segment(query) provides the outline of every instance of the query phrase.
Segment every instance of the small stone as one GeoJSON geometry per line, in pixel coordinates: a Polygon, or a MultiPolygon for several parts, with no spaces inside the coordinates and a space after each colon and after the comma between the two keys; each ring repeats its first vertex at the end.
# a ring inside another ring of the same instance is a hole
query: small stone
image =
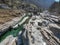
{"type": "Polygon", "coordinates": [[[38,22],[38,26],[42,26],[42,23],[38,22]]]}

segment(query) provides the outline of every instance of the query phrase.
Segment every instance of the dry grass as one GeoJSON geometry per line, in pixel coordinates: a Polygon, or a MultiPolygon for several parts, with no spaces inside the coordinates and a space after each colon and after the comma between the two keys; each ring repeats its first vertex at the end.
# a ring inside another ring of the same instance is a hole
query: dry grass
{"type": "Polygon", "coordinates": [[[4,23],[9,21],[15,17],[20,16],[17,14],[20,14],[20,11],[17,11],[17,13],[14,9],[14,11],[12,10],[0,9],[0,24],[4,24],[4,23]]]}

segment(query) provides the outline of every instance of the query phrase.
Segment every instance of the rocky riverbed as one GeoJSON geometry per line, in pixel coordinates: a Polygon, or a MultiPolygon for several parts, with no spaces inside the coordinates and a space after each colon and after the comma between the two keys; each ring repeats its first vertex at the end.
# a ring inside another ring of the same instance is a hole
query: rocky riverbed
{"type": "Polygon", "coordinates": [[[23,44],[26,45],[60,45],[60,24],[59,26],[60,22],[60,18],[54,15],[50,15],[49,12],[45,11],[44,12],[37,15],[33,15],[27,25],[26,23],[24,26],[25,30],[25,33],[24,31],[22,38],[23,36],[23,44]]]}
{"type": "MultiPolygon", "coordinates": [[[[39,13],[39,14],[30,14],[29,12],[28,15],[31,17],[30,20],[28,21],[28,23],[24,23],[23,27],[24,29],[21,32],[20,31],[17,37],[13,37],[11,34],[10,36],[6,37],[6,39],[4,39],[0,44],[0,45],[22,45],[23,44],[23,45],[60,45],[60,19],[59,16],[51,15],[48,11],[44,11],[42,13],[39,13]],[[12,42],[10,42],[10,39],[12,42]],[[6,39],[8,39],[6,40],[6,39]],[[11,38],[10,37],[11,37],[11,38]],[[8,40],[8,41],[7,41],[8,40]],[[13,40],[13,41],[12,40],[13,40]],[[6,43],[5,43],[6,42],[6,43]],[[9,43],[8,43],[9,42],[9,43]],[[4,43],[4,44],[3,44],[4,43]]],[[[24,19],[22,22],[27,21],[27,20],[24,19]]],[[[27,18],[27,17],[26,17],[27,18]]],[[[19,23],[20,24],[20,23],[19,23]]]]}

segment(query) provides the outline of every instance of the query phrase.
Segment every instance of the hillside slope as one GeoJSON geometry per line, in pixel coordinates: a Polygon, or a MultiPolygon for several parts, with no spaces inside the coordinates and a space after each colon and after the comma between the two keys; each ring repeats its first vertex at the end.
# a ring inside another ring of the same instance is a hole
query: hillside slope
{"type": "Polygon", "coordinates": [[[55,2],[54,5],[53,3],[49,9],[50,12],[54,12],[55,15],[60,15],[60,2],[55,2]]]}

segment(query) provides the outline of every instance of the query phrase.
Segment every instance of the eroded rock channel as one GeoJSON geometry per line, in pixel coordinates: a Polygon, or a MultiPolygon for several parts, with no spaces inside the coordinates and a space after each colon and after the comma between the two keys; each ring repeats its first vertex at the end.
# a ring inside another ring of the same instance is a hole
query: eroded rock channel
{"type": "MultiPolygon", "coordinates": [[[[0,45],[60,45],[60,35],[59,31],[60,33],[60,28],[59,24],[60,18],[58,16],[52,15],[48,12],[46,14],[46,11],[42,11],[44,12],[37,14],[36,14],[31,13],[33,14],[29,13],[28,12],[28,16],[26,16],[16,25],[12,27],[14,28],[4,35],[8,34],[10,35],[7,35],[7,36],[4,40],[0,42],[0,45]],[[10,33],[9,34],[9,32],[10,32],[10,33]],[[59,36],[58,37],[58,35],[59,35],[59,36]]],[[[2,40],[2,37],[1,38],[2,40]]]]}

